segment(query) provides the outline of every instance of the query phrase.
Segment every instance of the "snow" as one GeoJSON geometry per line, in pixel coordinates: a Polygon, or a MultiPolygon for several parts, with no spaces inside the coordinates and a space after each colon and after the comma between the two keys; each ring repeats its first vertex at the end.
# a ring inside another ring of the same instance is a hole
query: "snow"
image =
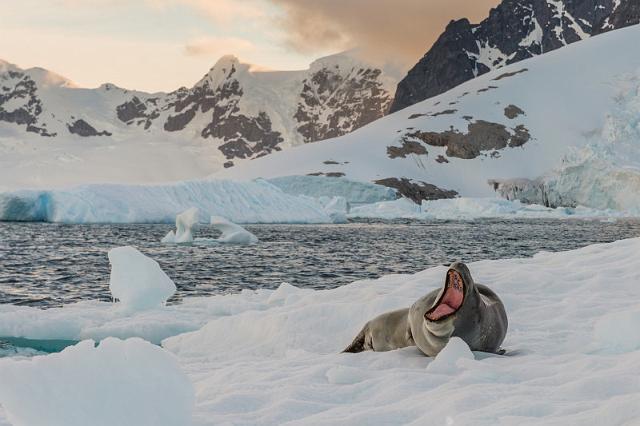
{"type": "Polygon", "coordinates": [[[196,208],[205,216],[223,216],[236,223],[330,223],[331,219],[316,200],[287,194],[268,182],[260,180],[246,182],[214,179],[187,181],[161,185],[88,185],[67,189],[43,191],[39,190],[24,190],[0,193],[0,220],[39,221],[70,223],[172,223],[178,214],[190,208],[196,208]]]}
{"type": "Polygon", "coordinates": [[[222,217],[216,216],[212,216],[210,222],[213,227],[222,232],[222,235],[216,240],[216,242],[232,244],[252,244],[258,242],[258,238],[253,234],[242,227],[229,221],[222,217]]]}
{"type": "Polygon", "coordinates": [[[528,35],[524,38],[522,40],[519,44],[519,46],[527,47],[531,47],[535,44],[539,46],[542,50],[542,40],[544,34],[539,22],[534,15],[532,19],[533,27],[528,35]]]}
{"type": "Polygon", "coordinates": [[[289,149],[216,173],[219,178],[267,178],[314,173],[344,173],[347,179],[370,182],[389,177],[405,178],[429,183],[444,189],[454,190],[464,197],[488,197],[496,195],[487,181],[494,179],[526,178],[534,179],[550,171],[574,148],[581,148],[593,141],[593,135],[598,135],[606,123],[607,115],[615,107],[617,90],[613,82],[640,68],[640,56],[628,54],[637,50],[637,41],[640,37],[640,26],[631,26],[581,41],[551,52],[492,71],[444,93],[377,120],[345,136],[289,149]],[[463,133],[467,132],[468,122],[464,117],[505,125],[509,130],[523,124],[529,131],[532,139],[520,147],[502,149],[494,156],[489,152],[474,159],[447,157],[448,163],[436,162],[439,155],[446,156],[445,148],[427,145],[428,155],[409,155],[405,158],[389,158],[386,147],[401,145],[402,136],[415,131],[442,132],[453,127],[463,133]],[[506,118],[504,109],[513,104],[526,113],[513,119],[506,118]],[[526,70],[515,75],[494,80],[506,73],[513,73],[526,70]],[[432,115],[449,109],[457,111],[451,114],[432,115]],[[329,159],[340,164],[324,164],[329,159]]]}
{"type": "Polygon", "coordinates": [[[109,261],[111,265],[109,288],[113,298],[117,299],[123,307],[129,311],[136,311],[164,306],[165,302],[176,292],[176,287],[172,280],[164,273],[156,261],[144,255],[133,247],[126,246],[112,249],[108,252],[109,261]]]}
{"type": "Polygon", "coordinates": [[[188,243],[193,241],[193,229],[196,224],[197,226],[199,213],[198,208],[190,208],[176,216],[176,231],[171,231],[160,241],[164,243],[188,243]]]}
{"type": "Polygon", "coordinates": [[[474,356],[467,343],[458,337],[452,337],[446,345],[427,366],[426,371],[435,374],[455,374],[462,368],[464,368],[465,362],[464,360],[475,360],[474,356]]]}
{"type": "Polygon", "coordinates": [[[346,217],[354,219],[407,219],[430,220],[471,220],[484,218],[521,219],[534,219],[551,218],[555,219],[576,218],[612,218],[631,217],[635,214],[611,210],[600,210],[581,207],[575,208],[549,208],[541,205],[529,204],[497,198],[481,198],[461,197],[461,198],[424,201],[419,205],[405,198],[355,207],[350,210],[346,217]]]}
{"type": "MultiPolygon", "coordinates": [[[[245,291],[239,294],[187,299],[183,303],[125,316],[107,303],[85,302],[56,309],[42,310],[26,307],[0,305],[0,336],[12,330],[35,337],[94,333],[96,341],[112,335],[151,335],[151,328],[163,329],[163,347],[173,353],[195,388],[196,402],[193,417],[194,424],[398,424],[445,424],[502,425],[565,424],[597,425],[634,424],[640,414],[637,371],[640,367],[638,306],[640,271],[637,261],[640,239],[636,238],[559,253],[542,252],[531,258],[482,261],[468,265],[476,281],[487,284],[503,299],[509,316],[509,329],[504,345],[506,356],[469,352],[465,345],[454,339],[436,359],[425,358],[415,347],[383,353],[340,354],[366,321],[386,311],[409,306],[424,294],[442,285],[446,267],[440,266],[410,275],[389,275],[376,280],[363,280],[332,290],[299,289],[285,283],[277,290],[245,291]]],[[[101,381],[87,381],[83,391],[91,396],[101,381]]],[[[3,378],[17,364],[0,362],[3,378]]],[[[59,377],[54,369],[43,368],[43,372],[59,377]]],[[[51,398],[63,398],[63,393],[50,392],[51,398]]],[[[2,395],[0,402],[11,412],[2,395]]]]}
{"type": "Polygon", "coordinates": [[[84,341],[57,354],[16,361],[9,359],[0,360],[0,397],[7,417],[14,426],[24,426],[149,425],[188,425],[192,423],[192,411],[195,398],[193,388],[188,377],[182,372],[176,358],[161,348],[137,338],[124,341],[111,338],[102,341],[97,347],[92,340],[84,341]]]}
{"type": "MultiPolygon", "coordinates": [[[[69,81],[51,72],[37,68],[25,70],[3,61],[0,65],[0,72],[13,71],[23,72],[37,82],[37,97],[42,103],[42,111],[34,125],[45,125],[48,132],[57,136],[46,138],[26,131],[24,126],[0,122],[0,190],[61,188],[76,185],[94,183],[155,184],[179,180],[202,179],[221,169],[228,160],[218,148],[224,142],[219,138],[202,138],[202,129],[211,122],[211,113],[197,111],[194,119],[183,131],[166,132],[163,127],[169,116],[176,112],[162,108],[176,101],[183,92],[149,93],[119,88],[112,84],[104,84],[96,89],[78,88],[69,81]],[[118,118],[117,107],[135,98],[143,102],[149,101],[158,107],[157,111],[146,111],[160,114],[147,129],[145,119],[135,119],[129,125],[118,118]],[[113,135],[108,137],[81,137],[71,134],[66,125],[77,119],[83,119],[99,131],[106,130],[113,135]],[[69,163],[59,158],[75,157],[76,161],[69,163]]],[[[217,88],[229,74],[232,66],[236,69],[229,81],[237,80],[242,93],[238,104],[239,112],[255,117],[262,111],[269,116],[273,130],[281,133],[283,140],[279,147],[284,148],[304,143],[304,138],[299,131],[300,123],[295,117],[297,106],[301,102],[304,80],[311,80],[321,61],[337,77],[358,79],[358,70],[365,68],[378,69],[373,65],[344,53],[329,56],[306,70],[292,71],[257,71],[232,56],[224,56],[195,86],[210,85],[217,88]]],[[[397,79],[383,73],[375,78],[387,91],[386,95],[392,99],[397,79]]],[[[322,105],[321,110],[326,114],[338,108],[331,102],[322,105]]],[[[355,126],[358,117],[353,117],[349,125],[355,126]]],[[[8,86],[15,87],[15,82],[8,86]]]]}

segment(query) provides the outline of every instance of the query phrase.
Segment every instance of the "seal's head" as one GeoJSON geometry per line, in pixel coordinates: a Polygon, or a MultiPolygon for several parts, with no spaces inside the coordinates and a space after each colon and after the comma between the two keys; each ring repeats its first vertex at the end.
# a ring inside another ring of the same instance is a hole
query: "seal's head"
{"type": "Polygon", "coordinates": [[[471,275],[466,265],[461,262],[456,262],[451,264],[446,275],[444,287],[440,293],[435,303],[424,315],[425,320],[434,323],[443,322],[449,319],[454,319],[457,312],[461,309],[472,289],[474,285],[471,275]]]}

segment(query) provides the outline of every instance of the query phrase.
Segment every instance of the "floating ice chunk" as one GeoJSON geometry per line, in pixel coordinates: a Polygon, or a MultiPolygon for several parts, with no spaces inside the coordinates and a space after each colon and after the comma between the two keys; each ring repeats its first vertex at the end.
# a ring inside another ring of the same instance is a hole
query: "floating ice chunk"
{"type": "Polygon", "coordinates": [[[104,340],[96,348],[94,340],[86,340],[59,353],[18,361],[6,359],[0,361],[0,401],[9,420],[15,425],[41,426],[132,425],[188,425],[192,423],[192,412],[195,400],[193,386],[181,370],[175,357],[160,347],[137,338],[123,340],[109,338],[104,340]]]}
{"type": "Polygon", "coordinates": [[[258,242],[258,238],[253,234],[242,227],[220,216],[211,216],[211,225],[223,233],[216,241],[221,243],[238,244],[252,244],[258,242]]]}
{"type": "Polygon", "coordinates": [[[157,262],[141,253],[133,247],[127,246],[112,249],[107,253],[112,267],[111,271],[109,288],[114,298],[118,299],[123,306],[133,310],[140,310],[154,308],[161,306],[175,293],[176,287],[172,280],[162,270],[157,262]]]}
{"type": "Polygon", "coordinates": [[[455,373],[459,369],[461,360],[475,360],[474,356],[466,342],[464,342],[460,337],[451,337],[447,344],[427,366],[427,371],[432,373],[449,374],[455,373]]]}
{"type": "Polygon", "coordinates": [[[186,243],[193,242],[193,230],[198,223],[199,211],[197,208],[190,208],[176,216],[176,231],[171,231],[160,241],[163,243],[186,243]]]}

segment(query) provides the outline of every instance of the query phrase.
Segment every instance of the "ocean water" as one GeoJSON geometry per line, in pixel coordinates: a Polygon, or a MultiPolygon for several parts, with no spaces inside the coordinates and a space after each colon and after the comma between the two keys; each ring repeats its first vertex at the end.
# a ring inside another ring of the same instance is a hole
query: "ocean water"
{"type": "MultiPolygon", "coordinates": [[[[338,225],[259,225],[246,227],[261,239],[257,245],[178,246],[161,244],[160,239],[173,227],[166,225],[72,225],[37,223],[0,223],[0,303],[36,306],[44,308],[58,306],[83,300],[110,300],[108,250],[116,246],[131,245],[156,260],[175,282],[179,292],[170,302],[178,302],[184,297],[236,292],[243,289],[276,288],[284,281],[299,287],[319,289],[333,288],[361,279],[373,278],[392,273],[413,273],[432,266],[458,260],[469,262],[485,259],[528,257],[540,251],[558,251],[572,249],[600,242],[608,242],[640,235],[640,221],[622,221],[610,222],[575,220],[479,220],[475,221],[385,222],[361,222],[338,225]]],[[[198,237],[217,238],[217,230],[204,226],[197,233],[198,237]]]]}

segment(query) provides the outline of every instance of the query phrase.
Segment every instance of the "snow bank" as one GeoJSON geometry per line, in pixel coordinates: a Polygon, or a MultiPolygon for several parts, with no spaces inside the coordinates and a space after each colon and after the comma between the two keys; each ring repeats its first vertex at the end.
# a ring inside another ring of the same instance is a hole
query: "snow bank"
{"type": "Polygon", "coordinates": [[[464,360],[475,360],[474,356],[467,343],[458,337],[453,337],[441,352],[437,354],[433,361],[428,364],[426,370],[431,373],[438,374],[453,374],[459,371],[464,365],[464,360]]]}
{"type": "Polygon", "coordinates": [[[121,340],[110,338],[103,341],[96,347],[93,341],[84,341],[59,353],[18,361],[7,359],[0,360],[0,400],[8,418],[15,425],[36,426],[137,425],[165,425],[170,426],[191,424],[194,399],[194,391],[189,379],[181,370],[176,359],[164,350],[140,339],[121,340]]]}
{"type": "Polygon", "coordinates": [[[173,223],[176,215],[194,206],[207,216],[223,216],[236,223],[331,223],[330,219],[321,206],[313,199],[286,194],[273,185],[263,180],[245,182],[225,180],[202,180],[181,182],[164,185],[89,185],[63,190],[40,191],[28,190],[0,193],[0,220],[61,222],[66,223],[173,223]]]}
{"type": "Polygon", "coordinates": [[[381,202],[352,208],[347,216],[349,218],[393,219],[444,220],[470,220],[484,218],[552,218],[556,219],[573,218],[624,217],[628,213],[609,210],[598,210],[581,207],[573,208],[550,208],[534,204],[529,204],[497,198],[463,198],[423,201],[421,206],[404,197],[394,201],[381,202]]]}
{"type": "Polygon", "coordinates": [[[287,422],[313,424],[444,424],[503,425],[568,424],[632,424],[640,415],[637,375],[640,365],[636,330],[640,327],[637,304],[640,297],[639,238],[559,253],[541,253],[529,259],[481,261],[468,265],[477,282],[489,284],[504,301],[511,325],[504,344],[506,356],[473,353],[473,360],[464,346],[452,341],[442,358],[429,359],[413,347],[385,353],[340,354],[366,321],[383,312],[411,305],[416,299],[442,284],[446,267],[436,267],[411,275],[389,275],[376,280],[364,280],[332,290],[317,291],[285,285],[274,291],[259,290],[230,295],[187,299],[182,304],[125,315],[107,303],[85,302],[56,309],[41,310],[28,307],[0,305],[0,336],[21,333],[24,337],[41,338],[57,336],[141,336],[155,340],[167,336],[162,345],[176,356],[194,384],[197,396],[194,419],[197,424],[281,424],[287,422]]]}
{"type": "Polygon", "coordinates": [[[222,217],[216,216],[212,216],[210,222],[213,227],[222,232],[222,235],[214,241],[221,243],[236,244],[252,244],[258,242],[258,238],[253,234],[242,227],[229,221],[222,217]]]}
{"type": "Polygon", "coordinates": [[[164,243],[187,243],[193,241],[193,229],[198,223],[199,212],[197,208],[190,208],[176,216],[176,231],[171,231],[160,241],[164,243]]]}
{"type": "Polygon", "coordinates": [[[496,182],[497,190],[500,195],[511,200],[518,199],[523,201],[553,206],[573,206],[580,205],[602,210],[607,209],[625,211],[634,216],[640,216],[640,71],[623,78],[617,82],[618,88],[613,109],[608,115],[603,129],[597,140],[580,149],[575,149],[563,158],[559,166],[549,173],[537,179],[510,179],[496,182]]]}
{"type": "Polygon", "coordinates": [[[286,176],[268,179],[266,180],[276,186],[286,193],[294,195],[302,195],[315,198],[326,197],[343,197],[348,203],[357,204],[365,204],[388,200],[392,200],[396,198],[395,191],[390,188],[367,182],[356,181],[340,177],[329,177],[297,175],[299,176],[286,176]]]}
{"type": "Polygon", "coordinates": [[[131,246],[113,248],[107,253],[111,264],[111,270],[109,288],[113,297],[119,300],[121,306],[131,311],[161,307],[176,292],[176,287],[172,280],[167,276],[156,261],[144,255],[131,246]]]}

